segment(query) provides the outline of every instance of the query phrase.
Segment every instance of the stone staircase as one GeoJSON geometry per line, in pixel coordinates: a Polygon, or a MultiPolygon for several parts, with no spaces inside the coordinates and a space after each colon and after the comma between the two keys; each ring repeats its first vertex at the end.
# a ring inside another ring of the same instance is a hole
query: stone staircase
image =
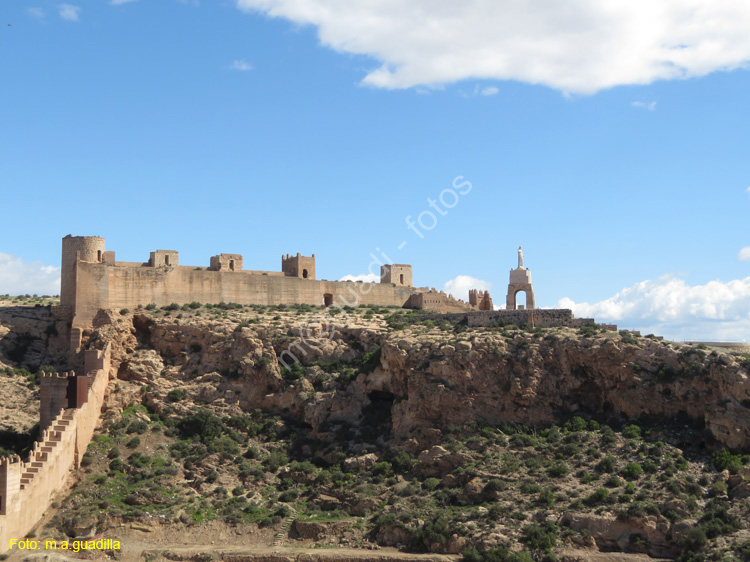
{"type": "Polygon", "coordinates": [[[43,441],[37,442],[34,447],[30,455],[29,462],[23,464],[24,468],[20,478],[20,489],[22,490],[31,483],[34,477],[42,468],[49,455],[62,439],[62,434],[72,422],[74,413],[71,409],[67,411],[63,410],[57,417],[49,428],[43,432],[43,441]]]}
{"type": "Polygon", "coordinates": [[[291,512],[285,519],[282,523],[279,531],[274,535],[274,539],[273,546],[282,546],[289,534],[290,529],[292,524],[297,517],[297,512],[293,506],[289,505],[287,506],[291,512]]]}

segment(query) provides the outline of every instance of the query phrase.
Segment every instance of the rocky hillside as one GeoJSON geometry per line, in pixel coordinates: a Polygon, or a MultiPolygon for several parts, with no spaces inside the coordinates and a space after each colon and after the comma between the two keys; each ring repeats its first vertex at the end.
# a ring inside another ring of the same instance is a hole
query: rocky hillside
{"type": "Polygon", "coordinates": [[[183,534],[194,544],[220,533],[229,544],[327,546],[447,553],[466,560],[623,560],[644,554],[688,560],[750,559],[750,470],[747,466],[750,356],[594,329],[471,328],[440,317],[416,316],[397,309],[351,309],[332,320],[311,307],[200,306],[194,305],[101,312],[84,340],[93,348],[112,344],[115,371],[101,433],[91,445],[76,487],[41,533],[77,536],[105,532],[136,538],[183,534]]]}
{"type": "Polygon", "coordinates": [[[319,322],[319,311],[297,310],[209,309],[208,313],[156,311],[124,314],[100,313],[92,336],[95,347],[113,340],[119,379],[149,381],[155,401],[176,386],[183,388],[191,399],[285,414],[310,425],[314,438],[330,438],[330,428],[337,424],[355,428],[373,410],[391,420],[393,440],[435,441],[448,426],[473,422],[495,426],[509,422],[538,426],[564,422],[574,414],[614,424],[635,420],[672,429],[691,427],[689,442],[697,440],[710,449],[750,447],[750,357],[660,340],[592,329],[469,328],[437,318],[413,317],[399,310],[385,309],[378,316],[366,309],[354,309],[332,331],[319,322]],[[290,366],[287,370],[279,362],[279,357],[290,366]]]}

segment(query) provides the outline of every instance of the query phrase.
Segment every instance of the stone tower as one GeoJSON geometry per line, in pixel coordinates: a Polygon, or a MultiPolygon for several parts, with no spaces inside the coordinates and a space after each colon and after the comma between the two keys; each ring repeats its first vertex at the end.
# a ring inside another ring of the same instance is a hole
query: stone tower
{"type": "Polygon", "coordinates": [[[526,309],[535,309],[535,303],[530,270],[526,269],[523,264],[523,256],[522,247],[519,246],[518,253],[518,268],[510,270],[510,279],[508,287],[508,292],[506,300],[506,310],[517,310],[516,299],[517,293],[522,291],[526,293],[526,309]]]}
{"type": "Polygon", "coordinates": [[[61,306],[71,306],[75,310],[76,276],[76,260],[101,263],[104,259],[105,247],[105,239],[97,236],[77,236],[67,235],[62,240],[61,286],[60,301],[61,306]]]}
{"type": "Polygon", "coordinates": [[[291,256],[288,254],[282,257],[282,271],[286,277],[296,277],[304,279],[315,280],[316,276],[315,265],[315,253],[310,257],[303,256],[299,253],[295,256],[291,256]]]}
{"type": "Polygon", "coordinates": [[[494,309],[490,294],[488,290],[482,291],[475,289],[471,289],[469,292],[469,304],[478,310],[483,311],[490,311],[494,309]]]}
{"type": "Polygon", "coordinates": [[[403,264],[387,264],[381,266],[381,283],[392,283],[398,286],[402,286],[409,287],[413,286],[412,271],[411,265],[403,264]]]}

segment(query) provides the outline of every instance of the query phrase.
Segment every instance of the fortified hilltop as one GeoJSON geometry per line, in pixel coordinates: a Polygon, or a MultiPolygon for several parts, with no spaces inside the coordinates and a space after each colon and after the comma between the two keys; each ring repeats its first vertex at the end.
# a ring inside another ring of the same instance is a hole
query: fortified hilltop
{"type": "Polygon", "coordinates": [[[151,252],[147,262],[117,262],[114,251],[105,250],[105,239],[97,236],[67,236],[62,238],[61,306],[55,311],[59,316],[72,320],[71,343],[74,350],[80,347],[82,330],[90,326],[98,310],[130,308],[151,303],[161,306],[172,304],[233,302],[245,305],[285,305],[306,304],[316,306],[395,306],[443,313],[493,309],[490,292],[471,290],[469,303],[432,288],[413,286],[412,266],[405,264],[381,264],[379,283],[357,283],[350,281],[329,281],[316,279],[316,257],[285,254],[281,260],[281,271],[264,271],[245,269],[244,257],[239,254],[221,254],[211,257],[208,267],[180,265],[178,251],[158,250],[151,252]]]}

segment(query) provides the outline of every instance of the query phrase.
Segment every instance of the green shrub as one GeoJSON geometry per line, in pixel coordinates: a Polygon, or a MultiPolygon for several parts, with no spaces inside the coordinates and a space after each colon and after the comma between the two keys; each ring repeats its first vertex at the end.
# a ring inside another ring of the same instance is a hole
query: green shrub
{"type": "Polygon", "coordinates": [[[294,501],[299,495],[299,491],[295,489],[292,489],[282,492],[279,497],[277,501],[286,503],[294,501]]]}
{"type": "Polygon", "coordinates": [[[641,433],[641,429],[639,426],[632,424],[634,425],[627,425],[623,431],[623,436],[630,439],[634,439],[640,437],[641,433]]]}
{"type": "Polygon", "coordinates": [[[187,394],[185,390],[181,389],[174,389],[169,391],[167,395],[168,399],[172,402],[177,402],[181,401],[185,398],[187,394]]]}
{"type": "Polygon", "coordinates": [[[274,473],[282,466],[286,465],[288,462],[288,457],[282,452],[274,451],[263,461],[263,465],[266,467],[269,472],[274,473]]]}
{"type": "Polygon", "coordinates": [[[281,370],[281,374],[284,379],[288,381],[294,381],[299,379],[303,377],[305,373],[305,369],[300,362],[295,361],[290,368],[282,367],[281,370]]]}
{"type": "Polygon", "coordinates": [[[439,486],[441,481],[439,479],[435,478],[427,478],[422,484],[423,489],[427,491],[433,491],[439,486]]]}
{"type": "Polygon", "coordinates": [[[569,471],[568,467],[563,463],[555,463],[547,470],[547,474],[551,477],[556,478],[561,478],[567,475],[569,471]]]}
{"type": "Polygon", "coordinates": [[[143,420],[136,420],[131,422],[127,428],[126,433],[130,434],[134,433],[143,434],[147,432],[148,428],[148,423],[143,420]]]}
{"type": "Polygon", "coordinates": [[[595,506],[604,504],[609,502],[610,496],[608,489],[603,488],[598,488],[594,492],[584,499],[584,503],[590,506],[595,506]]]}
{"type": "Polygon", "coordinates": [[[612,473],[616,471],[617,465],[617,460],[614,456],[608,455],[598,462],[595,468],[596,471],[602,473],[612,473]]]}
{"type": "Polygon", "coordinates": [[[425,522],[422,527],[413,533],[412,540],[414,548],[421,551],[425,551],[427,546],[435,543],[444,544],[453,533],[451,521],[445,513],[440,513],[425,522]]]}
{"type": "Polygon", "coordinates": [[[602,446],[606,447],[614,445],[617,441],[617,437],[614,431],[611,427],[607,426],[603,426],[601,429],[601,437],[600,441],[602,446]]]}
{"type": "Polygon", "coordinates": [[[404,451],[400,451],[395,455],[391,461],[391,466],[392,464],[394,470],[399,473],[403,473],[409,471],[417,462],[408,452],[404,451]]]}
{"type": "Polygon", "coordinates": [[[571,432],[577,432],[585,430],[587,427],[587,423],[582,417],[578,416],[574,416],[573,418],[569,420],[565,425],[566,429],[571,432]]]}
{"type": "Polygon", "coordinates": [[[209,443],[226,431],[226,427],[222,420],[207,409],[203,409],[185,417],[177,423],[177,427],[183,437],[199,437],[203,443],[209,443]]]}
{"type": "Polygon", "coordinates": [[[484,490],[488,492],[498,492],[503,490],[507,488],[507,484],[502,480],[498,478],[494,478],[489,480],[489,481],[485,486],[484,490]]]}
{"type": "Polygon", "coordinates": [[[643,474],[643,469],[640,464],[633,462],[629,462],[620,474],[628,480],[637,480],[643,474]]]}
{"type": "Polygon", "coordinates": [[[549,553],[556,544],[559,530],[557,525],[548,521],[537,524],[527,525],[522,531],[521,537],[521,541],[534,550],[541,550],[549,553]]]}
{"type": "Polygon", "coordinates": [[[742,460],[740,456],[731,454],[727,449],[722,449],[713,455],[712,461],[716,470],[720,471],[727,470],[732,474],[738,474],[742,469],[742,460]]]}
{"type": "Polygon", "coordinates": [[[745,541],[735,546],[735,551],[742,562],[750,562],[750,541],[745,541]]]}
{"type": "Polygon", "coordinates": [[[622,482],[619,477],[613,474],[612,474],[605,480],[604,485],[609,488],[614,488],[618,487],[622,485],[622,482]]]}
{"type": "Polygon", "coordinates": [[[82,457],[80,463],[80,467],[85,467],[90,466],[93,462],[94,458],[92,454],[91,453],[87,451],[82,457]]]}
{"type": "Polygon", "coordinates": [[[708,541],[705,531],[702,527],[693,527],[687,531],[680,541],[680,545],[682,549],[682,556],[699,552],[707,545],[708,541]]]}
{"type": "Polygon", "coordinates": [[[136,436],[135,436],[124,444],[128,448],[133,449],[137,448],[140,444],[140,438],[136,436]]]}

